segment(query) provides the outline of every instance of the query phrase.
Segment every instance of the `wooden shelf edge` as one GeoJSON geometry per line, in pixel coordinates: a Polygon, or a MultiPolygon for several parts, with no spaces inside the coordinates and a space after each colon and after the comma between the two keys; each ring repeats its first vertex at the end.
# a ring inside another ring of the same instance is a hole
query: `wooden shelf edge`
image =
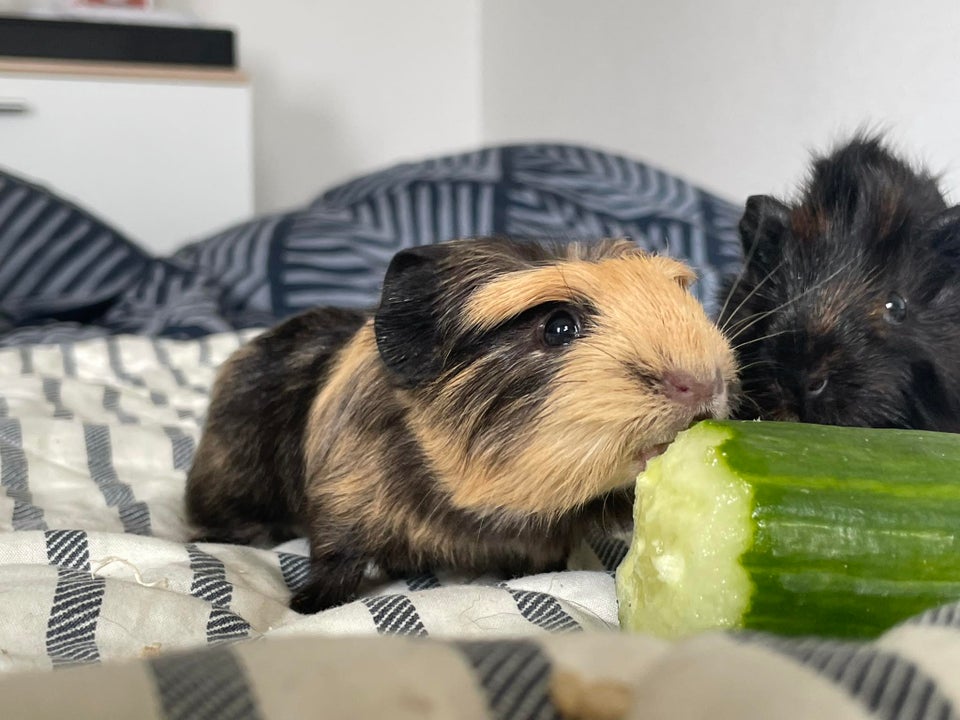
{"type": "Polygon", "coordinates": [[[0,73],[14,73],[81,76],[93,78],[123,78],[242,84],[249,82],[248,76],[241,70],[204,67],[200,66],[86,61],[75,61],[15,58],[0,56],[0,73]]]}

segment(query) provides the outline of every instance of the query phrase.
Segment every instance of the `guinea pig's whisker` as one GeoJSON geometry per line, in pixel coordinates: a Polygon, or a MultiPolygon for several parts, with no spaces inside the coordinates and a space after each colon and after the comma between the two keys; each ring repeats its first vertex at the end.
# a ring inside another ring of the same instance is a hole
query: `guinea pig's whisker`
{"type": "Polygon", "coordinates": [[[777,312],[788,303],[784,304],[771,310],[753,314],[743,319],[736,324],[734,334],[727,336],[731,343],[739,337],[756,323],[777,312]]]}
{"type": "Polygon", "coordinates": [[[776,332],[770,333],[764,336],[757,337],[737,344],[732,349],[735,351],[754,343],[761,342],[787,333],[786,329],[776,332]]]}
{"type": "MultiPolygon", "coordinates": [[[[749,251],[745,256],[742,265],[743,271],[738,274],[733,284],[728,292],[720,311],[717,317],[723,317],[726,309],[735,292],[738,288],[741,282],[759,244],[760,235],[757,233],[754,238],[749,251]]],[[[724,331],[725,327],[720,327],[721,331],[724,331]]],[[[733,317],[734,313],[732,313],[728,320],[733,317]]]]}
{"type": "Polygon", "coordinates": [[[748,323],[736,329],[735,333],[728,338],[732,342],[744,332],[761,320],[770,315],[778,312],[801,299],[805,296],[819,289],[843,272],[856,260],[852,258],[848,262],[842,265],[835,271],[819,282],[807,288],[797,295],[778,306],[772,309],[747,318],[740,323],[748,323]]]}
{"type": "Polygon", "coordinates": [[[764,366],[768,366],[772,368],[775,368],[780,364],[771,359],[761,359],[739,367],[738,372],[742,373],[743,371],[757,367],[764,366]]]}
{"type": "Polygon", "coordinates": [[[558,265],[557,269],[563,283],[572,298],[574,294],[569,284],[566,279],[562,266],[558,265]]]}
{"type": "MultiPolygon", "coordinates": [[[[745,268],[738,273],[733,283],[728,291],[723,303],[717,315],[718,319],[723,317],[729,303],[740,284],[746,272],[745,268]]],[[[720,328],[722,332],[726,324],[730,318],[729,316],[720,328]]]]}
{"type": "Polygon", "coordinates": [[[738,397],[738,401],[747,400],[754,407],[759,415],[763,415],[763,411],[757,400],[750,396],[745,394],[738,397]]]}
{"type": "Polygon", "coordinates": [[[749,299],[754,296],[773,275],[780,270],[784,261],[782,260],[768,273],[760,281],[741,301],[731,313],[726,322],[720,328],[721,332],[727,333],[729,320],[735,317],[749,299]]]}
{"type": "Polygon", "coordinates": [[[610,352],[599,346],[594,346],[593,350],[594,349],[600,352],[605,355],[612,360],[618,363],[621,362],[619,359],[610,352]]]}
{"type": "Polygon", "coordinates": [[[797,300],[809,293],[819,289],[849,268],[858,258],[852,258],[839,267],[832,273],[819,282],[807,288],[793,299],[784,304],[785,305],[797,300]]]}

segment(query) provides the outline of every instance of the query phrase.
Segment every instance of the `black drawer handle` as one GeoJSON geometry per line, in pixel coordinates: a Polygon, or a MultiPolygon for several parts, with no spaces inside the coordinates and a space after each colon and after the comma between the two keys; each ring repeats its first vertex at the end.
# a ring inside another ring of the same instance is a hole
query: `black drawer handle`
{"type": "Polygon", "coordinates": [[[0,115],[19,115],[26,114],[31,108],[25,100],[14,98],[0,98],[0,115]]]}

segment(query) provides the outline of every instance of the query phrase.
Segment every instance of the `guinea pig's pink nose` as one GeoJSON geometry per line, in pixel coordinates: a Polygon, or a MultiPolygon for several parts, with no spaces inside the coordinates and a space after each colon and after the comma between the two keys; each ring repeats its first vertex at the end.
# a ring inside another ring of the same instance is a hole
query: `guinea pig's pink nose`
{"type": "Polygon", "coordinates": [[[676,370],[668,370],[662,377],[665,395],[676,402],[691,405],[701,405],[710,401],[715,397],[723,392],[724,386],[721,372],[717,369],[713,377],[709,379],[698,377],[688,371],[676,370]]]}

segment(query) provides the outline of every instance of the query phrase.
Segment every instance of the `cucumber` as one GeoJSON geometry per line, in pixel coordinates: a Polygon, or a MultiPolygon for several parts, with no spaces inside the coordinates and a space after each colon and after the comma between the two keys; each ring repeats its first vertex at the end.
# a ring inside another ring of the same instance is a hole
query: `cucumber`
{"type": "Polygon", "coordinates": [[[712,629],[741,628],[782,634],[845,638],[872,638],[914,614],[960,597],[960,435],[920,431],[834,427],[795,423],[710,420],[681,433],[664,454],[651,460],[638,478],[634,537],[616,576],[621,627],[673,639],[712,629]]]}

